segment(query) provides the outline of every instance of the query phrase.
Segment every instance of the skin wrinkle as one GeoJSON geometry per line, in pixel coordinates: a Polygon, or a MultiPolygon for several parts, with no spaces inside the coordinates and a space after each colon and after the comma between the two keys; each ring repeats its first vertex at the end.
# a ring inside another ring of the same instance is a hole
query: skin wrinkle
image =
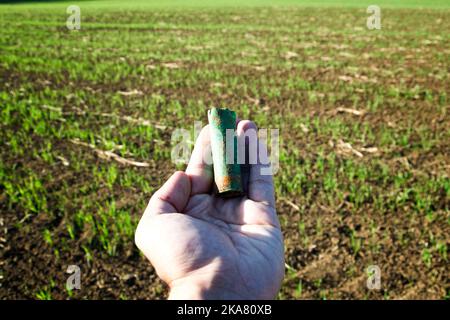
{"type": "Polygon", "coordinates": [[[195,206],[193,208],[189,208],[186,210],[187,214],[194,209],[196,209],[196,211],[201,212],[200,216],[195,215],[191,215],[193,218],[211,223],[213,223],[219,227],[225,230],[229,230],[230,228],[228,224],[221,220],[214,217],[209,216],[207,213],[207,209],[210,205],[211,207],[210,201],[202,201],[200,204],[200,208],[195,206]]]}
{"type": "MultiPolygon", "coordinates": [[[[200,175],[190,175],[188,176],[192,187],[190,192],[191,196],[204,193],[203,190],[196,188],[193,180],[198,179],[203,179],[203,180],[211,178],[212,176],[207,173],[209,177],[205,177],[200,175]]],[[[210,170],[211,165],[209,165],[201,163],[196,163],[191,165],[190,165],[189,169],[194,171],[197,170],[205,172],[209,172],[210,170]]]]}
{"type": "MultiPolygon", "coordinates": [[[[242,282],[249,293],[250,292],[252,291],[249,286],[247,282],[242,275],[243,273],[244,272],[239,272],[239,274],[242,280],[242,282]]],[[[241,256],[244,255],[245,255],[245,250],[238,250],[238,244],[239,243],[233,242],[236,243],[236,247],[238,254],[238,258],[241,259],[241,256]]],[[[247,265],[247,269],[249,269],[248,267],[247,265]]],[[[232,238],[231,235],[230,237],[232,238]]],[[[239,269],[239,266],[238,267],[239,269]]]]}
{"type": "MultiPolygon", "coordinates": [[[[232,228],[235,227],[239,228],[243,226],[253,226],[251,225],[258,226],[262,226],[271,227],[275,229],[279,229],[279,225],[275,225],[270,222],[252,223],[236,223],[226,220],[225,221],[221,219],[215,217],[211,217],[205,214],[200,215],[202,216],[190,215],[194,218],[203,221],[214,223],[219,226],[224,228],[226,230],[230,230],[230,231],[242,233],[243,232],[239,230],[237,231],[232,228]]],[[[189,211],[193,209],[196,209],[201,212],[205,212],[204,208],[199,208],[195,207],[193,208],[189,208],[188,212],[189,211]]],[[[208,204],[204,202],[203,206],[207,207],[209,205],[208,204]]],[[[214,210],[218,210],[215,207],[214,210]]],[[[277,214],[273,212],[272,212],[272,214],[277,214]]]]}
{"type": "Polygon", "coordinates": [[[250,178],[249,183],[251,185],[260,184],[265,185],[271,187],[272,185],[273,184],[266,179],[259,177],[261,178],[255,178],[257,179],[253,178],[250,178]]]}
{"type": "Polygon", "coordinates": [[[209,200],[207,201],[201,201],[194,204],[195,200],[202,200],[203,195],[202,194],[199,194],[192,196],[190,200],[186,206],[183,211],[186,213],[188,213],[194,209],[196,209],[196,211],[201,211],[199,212],[206,213],[207,211],[207,209],[210,205],[209,200]]]}
{"type": "Polygon", "coordinates": [[[178,207],[177,209],[176,206],[171,202],[171,198],[163,195],[157,195],[158,200],[163,201],[161,202],[166,202],[172,206],[176,211],[178,211],[178,207]]]}
{"type": "MultiPolygon", "coordinates": [[[[283,242],[281,241],[277,241],[278,243],[277,245],[268,243],[266,239],[258,239],[256,240],[263,243],[263,244],[271,249],[270,252],[277,252],[279,248],[283,246],[283,242]]],[[[281,238],[278,238],[278,240],[281,240],[281,238]]],[[[271,260],[270,258],[269,260],[271,260]]],[[[283,251],[284,253],[284,250],[283,251]]]]}
{"type": "MultiPolygon", "coordinates": [[[[276,212],[275,208],[267,204],[259,202],[255,202],[251,200],[248,201],[252,201],[251,204],[253,206],[259,207],[260,210],[270,210],[270,215],[268,216],[272,219],[267,219],[270,221],[265,221],[261,223],[246,223],[246,225],[268,225],[278,228],[280,227],[278,222],[276,218],[276,212]],[[275,223],[272,222],[272,221],[275,216],[275,223]]],[[[245,205],[246,201],[242,204],[245,205]]]]}
{"type": "MultiPolygon", "coordinates": [[[[198,277],[202,275],[203,274],[209,274],[212,272],[208,271],[204,271],[204,269],[208,267],[210,265],[206,264],[201,266],[197,269],[189,272],[184,276],[176,279],[170,282],[169,287],[173,287],[174,286],[174,282],[178,282],[187,278],[190,276],[194,276],[198,277]]],[[[223,274],[227,272],[227,268],[226,270],[214,271],[213,274],[218,275],[218,277],[213,277],[215,278],[219,278],[219,279],[223,277],[223,274]]],[[[216,284],[216,289],[218,285],[221,288],[225,289],[230,290],[230,288],[223,285],[220,285],[216,284]]],[[[236,250],[235,254],[239,257],[240,255],[239,251],[236,250]]],[[[240,296],[240,294],[236,292],[233,292],[238,296],[240,296]]],[[[214,262],[216,262],[214,260],[221,260],[219,259],[214,258],[213,263],[214,262]]],[[[232,241],[233,243],[233,241],[230,237],[230,241],[232,241]]],[[[212,263],[210,262],[206,262],[210,264],[212,263]]],[[[232,272],[235,270],[231,270],[232,272]]]]}
{"type": "MultiPolygon", "coordinates": [[[[199,269],[201,269],[207,267],[209,263],[211,263],[210,261],[206,261],[204,265],[197,266],[197,269],[196,269],[192,271],[191,270],[192,274],[195,274],[199,267],[199,269]]],[[[195,254],[197,250],[201,245],[200,243],[200,245],[196,245],[196,249],[188,255],[191,257],[195,256],[195,254]]],[[[233,244],[234,246],[234,241],[230,238],[228,234],[227,233],[228,238],[233,244]]],[[[178,213],[173,213],[169,215],[181,215],[178,213]]],[[[235,251],[234,254],[239,255],[239,253],[236,249],[236,253],[235,251]]],[[[194,217],[189,217],[195,219],[197,219],[194,217]]],[[[190,243],[189,243],[188,246],[192,244],[190,243]]],[[[217,258],[217,257],[213,259],[213,260],[217,258]]],[[[203,220],[202,222],[204,222],[203,220]]],[[[201,250],[200,248],[199,250],[201,250]]],[[[188,251],[190,251],[189,249],[188,251]]]]}
{"type": "MultiPolygon", "coordinates": [[[[258,187],[252,190],[254,190],[256,189],[259,193],[260,189],[265,191],[263,192],[267,192],[269,190],[265,190],[263,186],[260,185],[272,186],[271,185],[273,184],[271,183],[265,179],[261,178],[257,178],[254,180],[253,181],[250,177],[249,183],[250,187],[249,189],[251,189],[251,185],[252,186],[258,187]]],[[[270,201],[270,206],[273,207],[274,205],[275,204],[271,203],[273,201],[270,201]]]]}
{"type": "MultiPolygon", "coordinates": [[[[226,219],[226,216],[224,216],[223,219],[228,224],[241,226],[244,225],[257,225],[261,226],[262,225],[264,226],[268,224],[276,228],[280,226],[272,224],[272,222],[268,221],[261,222],[255,223],[241,222],[243,223],[237,223],[234,221],[230,221],[230,219],[226,219]]],[[[252,201],[252,205],[254,205],[258,206],[263,203],[254,202],[254,201],[247,198],[244,198],[239,205],[238,210],[240,210],[244,211],[244,208],[246,201],[252,201]]],[[[219,211],[217,207],[217,205],[215,201],[213,201],[213,206],[215,211],[217,212],[219,211]]],[[[271,210],[271,215],[276,215],[276,213],[272,211],[272,209],[275,209],[269,205],[267,205],[271,210]]],[[[220,218],[215,218],[218,219],[220,218]]]]}
{"type": "MultiPolygon", "coordinates": [[[[240,272],[241,276],[241,277],[243,280],[243,282],[248,291],[254,291],[250,289],[248,284],[247,281],[244,280],[242,274],[244,274],[244,272],[240,272]]],[[[243,253],[239,255],[245,255],[245,250],[241,251],[243,253]]],[[[267,257],[265,255],[261,255],[264,257],[262,258],[267,260],[267,257]]],[[[247,266],[246,266],[247,268],[245,269],[251,269],[247,266]]],[[[247,270],[246,270],[247,272],[249,271],[247,270]]],[[[259,251],[258,248],[257,250],[259,251]]],[[[243,267],[242,265],[241,268],[243,267]]],[[[252,272],[251,270],[250,272],[252,272]]]]}
{"type": "MultiPolygon", "coordinates": [[[[155,193],[160,202],[165,202],[171,205],[178,212],[182,211],[182,210],[186,204],[185,202],[182,208],[177,207],[176,198],[171,197],[171,194],[167,194],[167,191],[164,189],[160,190],[159,189],[157,193],[155,193]]],[[[183,183],[185,188],[182,188],[182,189],[184,193],[187,188],[187,190],[191,190],[191,186],[190,179],[186,176],[184,172],[180,173],[178,173],[178,172],[173,175],[177,174],[177,178],[179,179],[179,183],[183,181],[186,183],[183,183]]],[[[175,197],[179,196],[180,195],[175,195],[175,197]]]]}
{"type": "MultiPolygon", "coordinates": [[[[210,265],[204,265],[199,268],[200,269],[190,271],[186,273],[186,275],[173,280],[169,283],[168,282],[169,287],[175,286],[174,285],[175,282],[179,282],[182,280],[186,280],[184,279],[192,276],[196,276],[207,275],[211,273],[211,271],[205,271],[204,269],[210,265]]],[[[217,274],[220,276],[222,276],[223,271],[213,271],[213,274],[217,274]]]]}
{"type": "MultiPolygon", "coordinates": [[[[248,241],[247,243],[248,243],[254,247],[263,257],[264,258],[269,262],[272,260],[267,256],[266,255],[263,251],[252,243],[252,241],[248,241]]],[[[259,240],[254,238],[251,240],[255,240],[257,241],[259,240]]]]}

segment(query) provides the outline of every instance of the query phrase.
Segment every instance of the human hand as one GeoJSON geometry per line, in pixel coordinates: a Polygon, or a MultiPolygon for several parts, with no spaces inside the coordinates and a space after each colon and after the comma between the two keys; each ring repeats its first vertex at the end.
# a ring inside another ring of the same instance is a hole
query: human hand
{"type": "MultiPolygon", "coordinates": [[[[276,297],[284,275],[284,250],[283,239],[275,207],[273,180],[271,175],[261,175],[261,168],[268,167],[259,163],[254,165],[241,165],[245,195],[237,198],[223,199],[212,194],[213,182],[212,166],[204,163],[205,155],[211,152],[209,126],[205,126],[202,130],[197,140],[186,172],[176,171],[151,198],[136,230],[135,243],[150,261],[159,276],[170,288],[169,299],[272,299],[276,297]]],[[[240,121],[237,125],[237,134],[242,136],[247,129],[256,129],[255,123],[248,121],[240,121]]],[[[264,144],[259,142],[259,148],[265,148],[264,144]]]]}

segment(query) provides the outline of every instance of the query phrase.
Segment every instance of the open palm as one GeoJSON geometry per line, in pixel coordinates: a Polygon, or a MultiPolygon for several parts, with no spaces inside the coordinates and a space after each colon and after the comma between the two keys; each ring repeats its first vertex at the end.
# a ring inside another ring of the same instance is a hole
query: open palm
{"type": "MultiPolygon", "coordinates": [[[[152,197],[136,231],[136,243],[153,265],[159,276],[170,286],[170,299],[273,299],[278,291],[284,274],[284,263],[283,240],[278,220],[276,215],[272,177],[259,174],[263,165],[259,164],[243,166],[243,179],[245,196],[227,199],[220,198],[213,194],[213,175],[211,166],[204,163],[205,153],[210,152],[209,127],[205,126],[199,136],[186,172],[176,172],[167,181],[152,197]]],[[[247,129],[256,127],[249,121],[240,121],[237,126],[237,135],[243,134],[247,129]]]]}

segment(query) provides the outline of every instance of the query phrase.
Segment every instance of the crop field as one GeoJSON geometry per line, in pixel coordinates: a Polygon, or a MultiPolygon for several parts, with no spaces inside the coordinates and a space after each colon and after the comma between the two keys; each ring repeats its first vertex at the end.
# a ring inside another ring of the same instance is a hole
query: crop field
{"type": "Polygon", "coordinates": [[[450,244],[450,79],[450,5],[448,1],[377,1],[382,11],[381,30],[369,30],[366,26],[368,1],[326,1],[319,4],[304,0],[262,1],[251,0],[210,2],[195,0],[188,5],[181,1],[103,1],[6,3],[0,5],[0,299],[166,299],[168,290],[134,244],[134,231],[152,193],[176,170],[185,166],[171,162],[172,133],[177,129],[193,130],[195,120],[207,124],[206,111],[213,106],[225,106],[236,111],[240,118],[254,120],[259,128],[280,129],[279,171],[274,175],[277,207],[285,242],[286,275],[277,299],[450,299],[448,248],[450,244]],[[81,7],[81,30],[68,30],[66,8],[73,3],[81,7]],[[66,286],[68,265],[81,267],[81,290],[68,290],[66,286]],[[366,285],[370,265],[381,268],[381,290],[370,290],[366,285]]]}

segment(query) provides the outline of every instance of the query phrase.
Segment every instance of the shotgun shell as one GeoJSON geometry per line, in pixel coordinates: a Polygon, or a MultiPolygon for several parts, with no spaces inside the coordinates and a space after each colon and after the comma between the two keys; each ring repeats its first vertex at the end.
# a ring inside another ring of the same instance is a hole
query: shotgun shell
{"type": "Polygon", "coordinates": [[[208,119],[210,126],[211,142],[211,146],[214,174],[214,179],[218,190],[218,194],[223,197],[232,197],[242,195],[243,191],[242,186],[240,165],[237,160],[238,156],[237,138],[235,133],[236,127],[236,116],[235,112],[224,108],[212,108],[208,113],[208,119]],[[227,128],[229,132],[229,144],[233,143],[233,146],[227,145],[227,128]],[[233,134],[231,137],[231,131],[233,134]]]}

